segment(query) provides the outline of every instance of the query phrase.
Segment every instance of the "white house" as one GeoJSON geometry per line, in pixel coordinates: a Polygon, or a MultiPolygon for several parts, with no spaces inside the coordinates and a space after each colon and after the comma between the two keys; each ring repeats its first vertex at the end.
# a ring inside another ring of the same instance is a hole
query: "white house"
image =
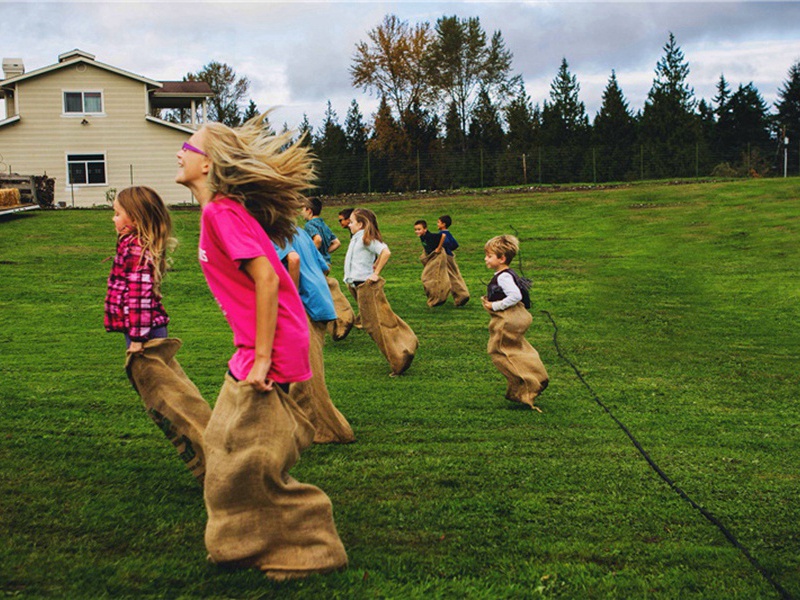
{"type": "Polygon", "coordinates": [[[76,49],[59,56],[56,64],[26,72],[21,59],[3,59],[3,78],[0,82],[0,98],[5,99],[6,115],[0,122],[0,170],[25,175],[47,175],[55,179],[55,202],[64,202],[69,206],[105,205],[108,189],[121,189],[133,184],[151,186],[170,204],[191,201],[191,194],[173,181],[177,168],[176,153],[182,144],[206,119],[206,101],[213,94],[207,83],[158,81],[96,61],[94,55],[76,49]],[[164,109],[183,109],[172,114],[183,114],[185,122],[173,123],[158,117],[164,109]]]}

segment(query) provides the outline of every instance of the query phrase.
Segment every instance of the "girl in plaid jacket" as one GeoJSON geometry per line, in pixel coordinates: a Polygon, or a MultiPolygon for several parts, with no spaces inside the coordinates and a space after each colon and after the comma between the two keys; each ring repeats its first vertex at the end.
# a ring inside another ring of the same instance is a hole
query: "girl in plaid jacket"
{"type": "Polygon", "coordinates": [[[166,252],[173,244],[171,220],[168,210],[159,195],[149,187],[135,186],[121,190],[113,203],[114,213],[113,222],[118,235],[117,250],[108,280],[108,289],[105,301],[105,313],[104,324],[108,332],[123,332],[129,350],[133,352],[141,350],[143,343],[149,339],[167,337],[167,326],[169,318],[161,302],[160,283],[166,268],[166,252]]]}

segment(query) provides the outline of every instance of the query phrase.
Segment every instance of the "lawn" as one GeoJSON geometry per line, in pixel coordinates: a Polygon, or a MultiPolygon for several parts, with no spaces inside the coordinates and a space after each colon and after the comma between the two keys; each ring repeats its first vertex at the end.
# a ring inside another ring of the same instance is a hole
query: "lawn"
{"type": "MultiPolygon", "coordinates": [[[[0,220],[0,590],[5,596],[28,598],[776,598],[800,596],[800,409],[797,399],[800,347],[800,205],[798,179],[778,179],[542,192],[459,195],[371,202],[393,256],[384,272],[388,299],[419,336],[420,349],[408,374],[395,379],[373,342],[360,330],[325,348],[328,390],[358,436],[356,444],[311,447],[291,473],[301,481],[317,484],[329,495],[351,565],[346,571],[278,585],[251,571],[227,571],[207,563],[203,539],[205,516],[201,491],[164,437],[149,420],[124,374],[122,337],[102,330],[103,298],[114,242],[110,210],[73,210],[31,213],[0,220]],[[503,399],[505,383],[486,354],[488,316],[478,301],[491,275],[483,265],[483,242],[513,228],[522,239],[521,269],[534,280],[531,340],[552,376],[537,413],[503,399]],[[459,264],[473,297],[465,307],[427,308],[419,277],[421,246],[413,233],[413,221],[451,214],[459,264]],[[656,474],[612,416],[625,426],[673,483],[724,526],[763,569],[763,573],[709,520],[656,474]]],[[[173,335],[185,342],[177,358],[210,402],[215,400],[232,348],[230,332],[204,282],[196,258],[199,212],[176,209],[174,216],[179,246],[163,287],[173,335]]],[[[345,249],[335,255],[333,273],[340,278],[345,249]]],[[[336,206],[322,214],[334,226],[336,206]]]]}

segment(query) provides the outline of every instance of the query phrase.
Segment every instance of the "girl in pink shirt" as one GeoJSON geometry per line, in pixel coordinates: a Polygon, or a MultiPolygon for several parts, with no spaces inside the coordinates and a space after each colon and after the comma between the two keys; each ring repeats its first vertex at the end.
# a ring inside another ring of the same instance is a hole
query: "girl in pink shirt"
{"type": "Polygon", "coordinates": [[[219,123],[207,123],[188,140],[177,154],[179,169],[175,180],[192,190],[202,209],[198,256],[204,275],[233,332],[235,352],[228,363],[229,370],[203,435],[206,464],[204,498],[208,515],[205,538],[209,559],[216,563],[257,568],[276,581],[344,568],[348,559],[335,527],[330,499],[317,487],[299,482],[288,474],[303,450],[313,442],[315,429],[298,405],[286,393],[289,383],[310,379],[308,323],[302,302],[291,278],[279,260],[270,239],[281,242],[294,236],[295,220],[314,178],[313,161],[306,146],[291,142],[291,133],[271,137],[264,128],[263,117],[254,118],[235,130],[219,123]]]}

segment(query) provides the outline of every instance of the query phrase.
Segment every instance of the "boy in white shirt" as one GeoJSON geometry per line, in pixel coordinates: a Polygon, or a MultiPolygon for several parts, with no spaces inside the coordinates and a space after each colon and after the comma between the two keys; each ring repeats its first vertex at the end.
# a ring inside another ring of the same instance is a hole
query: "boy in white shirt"
{"type": "Polygon", "coordinates": [[[531,306],[529,291],[530,282],[509,268],[509,264],[519,251],[519,242],[515,236],[503,235],[490,239],[485,246],[485,265],[496,272],[487,287],[487,294],[482,299],[483,307],[492,314],[489,326],[490,336],[487,350],[494,364],[506,378],[508,382],[506,398],[529,406],[534,410],[542,412],[533,402],[549,383],[548,375],[538,353],[524,337],[533,320],[528,310],[531,306]]]}

